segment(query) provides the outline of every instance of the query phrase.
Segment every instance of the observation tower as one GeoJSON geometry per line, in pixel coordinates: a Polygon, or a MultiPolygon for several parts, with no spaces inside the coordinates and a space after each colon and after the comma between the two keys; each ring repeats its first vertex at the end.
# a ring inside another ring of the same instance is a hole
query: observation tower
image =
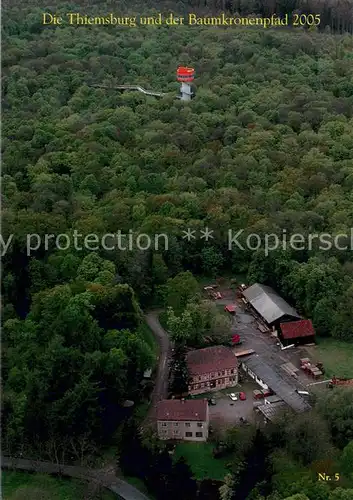
{"type": "Polygon", "coordinates": [[[186,101],[190,101],[193,95],[190,83],[194,80],[195,72],[194,68],[180,66],[177,69],[177,81],[181,82],[180,93],[180,99],[186,101]]]}

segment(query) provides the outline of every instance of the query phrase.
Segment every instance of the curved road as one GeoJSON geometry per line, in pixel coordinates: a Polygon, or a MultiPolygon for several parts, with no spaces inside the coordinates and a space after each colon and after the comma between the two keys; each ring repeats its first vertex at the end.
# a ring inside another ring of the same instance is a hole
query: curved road
{"type": "Polygon", "coordinates": [[[168,360],[171,349],[171,344],[168,335],[161,325],[158,318],[159,315],[162,310],[152,310],[146,314],[145,318],[148,325],[153,332],[159,345],[159,359],[154,388],[151,395],[151,403],[149,412],[147,416],[146,423],[152,424],[155,420],[156,416],[156,407],[159,400],[167,398],[168,392],[169,367],[168,360]]]}
{"type": "Polygon", "coordinates": [[[100,485],[117,494],[117,499],[128,500],[150,500],[147,496],[128,483],[120,479],[114,475],[107,474],[106,470],[94,470],[78,466],[60,465],[48,462],[44,462],[26,459],[14,459],[7,457],[1,457],[1,464],[2,468],[30,471],[47,474],[60,474],[66,476],[93,482],[100,485]]]}
{"type": "MultiPolygon", "coordinates": [[[[150,500],[147,496],[131,485],[118,477],[113,472],[108,475],[106,470],[92,469],[77,466],[63,465],[26,459],[21,459],[6,457],[1,457],[1,464],[2,468],[32,471],[41,473],[52,474],[59,474],[88,481],[92,481],[105,487],[116,494],[118,499],[127,500],[150,500]]],[[[146,419],[146,423],[151,424],[155,422],[156,413],[156,406],[159,400],[167,397],[168,387],[168,357],[170,353],[171,345],[167,334],[160,324],[158,318],[160,310],[154,310],[147,313],[145,317],[147,323],[153,332],[159,345],[159,360],[154,388],[151,397],[151,403],[150,410],[146,419]]]]}

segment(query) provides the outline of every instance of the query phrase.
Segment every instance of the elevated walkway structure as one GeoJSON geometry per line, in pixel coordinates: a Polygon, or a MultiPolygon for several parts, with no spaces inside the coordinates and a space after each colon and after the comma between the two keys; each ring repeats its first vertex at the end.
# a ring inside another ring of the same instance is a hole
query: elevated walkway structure
{"type": "Polygon", "coordinates": [[[90,87],[112,90],[118,90],[125,91],[123,90],[132,91],[138,91],[146,95],[157,97],[162,97],[166,95],[167,95],[167,93],[157,92],[151,90],[147,90],[140,86],[136,85],[126,85],[112,86],[106,85],[94,84],[89,86],[92,86],[90,87]]]}
{"type": "MultiPolygon", "coordinates": [[[[190,101],[194,97],[194,93],[191,88],[191,83],[194,79],[195,71],[193,68],[185,67],[177,67],[177,80],[181,83],[180,90],[180,94],[175,97],[181,100],[186,101],[190,101]]],[[[92,84],[88,86],[95,88],[99,88],[108,90],[131,91],[137,91],[145,95],[160,98],[169,94],[162,92],[157,92],[153,90],[147,90],[139,85],[112,85],[96,84],[92,84]]]]}

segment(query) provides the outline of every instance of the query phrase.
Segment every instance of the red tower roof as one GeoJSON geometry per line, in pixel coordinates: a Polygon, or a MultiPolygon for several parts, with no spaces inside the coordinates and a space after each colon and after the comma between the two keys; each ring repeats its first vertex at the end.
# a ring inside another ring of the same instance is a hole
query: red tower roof
{"type": "Polygon", "coordinates": [[[193,81],[195,73],[195,72],[194,68],[180,66],[180,67],[177,68],[177,80],[183,82],[188,82],[193,81]]]}

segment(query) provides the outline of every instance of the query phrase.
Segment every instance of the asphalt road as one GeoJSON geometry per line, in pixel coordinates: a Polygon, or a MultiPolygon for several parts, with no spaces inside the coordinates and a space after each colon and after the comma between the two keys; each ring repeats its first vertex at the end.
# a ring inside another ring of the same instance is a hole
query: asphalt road
{"type": "Polygon", "coordinates": [[[168,335],[161,325],[158,318],[161,310],[154,310],[147,313],[145,317],[147,323],[153,332],[159,345],[159,359],[154,388],[151,395],[151,403],[146,422],[151,423],[155,423],[156,413],[156,407],[159,400],[167,398],[168,392],[169,367],[168,360],[171,349],[171,344],[168,335]]]}

